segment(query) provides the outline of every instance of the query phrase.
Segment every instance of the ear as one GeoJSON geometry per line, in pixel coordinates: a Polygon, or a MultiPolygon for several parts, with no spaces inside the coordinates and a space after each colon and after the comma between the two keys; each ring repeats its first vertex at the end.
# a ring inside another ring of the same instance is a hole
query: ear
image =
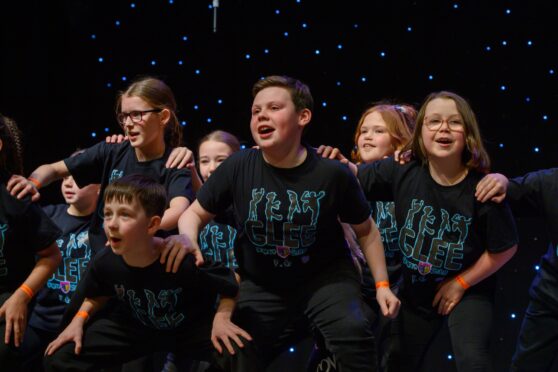
{"type": "Polygon", "coordinates": [[[149,235],[154,236],[157,231],[158,231],[161,224],[161,217],[159,216],[152,216],[150,219],[148,226],[148,231],[149,235]]]}
{"type": "Polygon", "coordinates": [[[169,122],[171,115],[171,113],[169,109],[163,109],[160,113],[161,121],[161,123],[164,127],[169,122]]]}
{"type": "Polygon", "coordinates": [[[299,125],[303,127],[304,127],[311,121],[312,113],[309,109],[305,108],[306,109],[303,109],[298,113],[299,117],[299,125]]]}

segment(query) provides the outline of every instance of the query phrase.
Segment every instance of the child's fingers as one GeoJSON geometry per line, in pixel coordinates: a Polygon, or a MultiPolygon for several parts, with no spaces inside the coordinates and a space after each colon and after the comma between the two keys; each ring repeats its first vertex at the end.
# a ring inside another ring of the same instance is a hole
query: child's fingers
{"type": "Polygon", "coordinates": [[[180,266],[186,255],[186,253],[184,249],[180,249],[176,255],[173,261],[172,271],[173,273],[177,273],[180,266]]]}
{"type": "Polygon", "coordinates": [[[218,352],[220,354],[222,354],[222,350],[223,351],[220,343],[217,337],[212,335],[211,340],[214,347],[218,352]]]}
{"type": "Polygon", "coordinates": [[[74,351],[76,355],[79,355],[82,349],[82,345],[81,338],[79,338],[75,340],[75,347],[74,351]]]}
{"type": "Polygon", "coordinates": [[[170,249],[166,260],[166,272],[171,272],[173,269],[173,265],[178,253],[179,249],[173,248],[174,249],[170,249]]]}
{"type": "Polygon", "coordinates": [[[12,320],[10,320],[6,319],[5,339],[4,340],[5,344],[9,344],[11,332],[12,332],[12,320]]]}

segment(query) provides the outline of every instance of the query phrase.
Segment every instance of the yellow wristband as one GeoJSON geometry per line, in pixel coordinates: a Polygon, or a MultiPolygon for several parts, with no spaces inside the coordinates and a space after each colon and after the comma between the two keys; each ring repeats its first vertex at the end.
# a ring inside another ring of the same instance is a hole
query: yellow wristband
{"type": "Polygon", "coordinates": [[[82,318],[86,320],[89,318],[89,313],[86,311],[81,310],[77,312],[75,316],[76,317],[82,318]]]}
{"type": "Polygon", "coordinates": [[[389,281],[380,281],[375,284],[376,289],[383,288],[381,287],[385,287],[389,288],[390,286],[389,281]]]}
{"type": "Polygon", "coordinates": [[[30,177],[27,180],[34,184],[34,185],[36,189],[40,189],[42,185],[42,183],[38,180],[34,178],[30,177]]]}
{"type": "Polygon", "coordinates": [[[464,290],[468,290],[466,289],[470,288],[470,284],[465,281],[465,280],[459,275],[455,277],[455,279],[461,286],[464,290]]]}
{"type": "Polygon", "coordinates": [[[22,284],[19,288],[20,289],[31,299],[33,298],[34,294],[33,290],[27,285],[26,284],[22,284]]]}

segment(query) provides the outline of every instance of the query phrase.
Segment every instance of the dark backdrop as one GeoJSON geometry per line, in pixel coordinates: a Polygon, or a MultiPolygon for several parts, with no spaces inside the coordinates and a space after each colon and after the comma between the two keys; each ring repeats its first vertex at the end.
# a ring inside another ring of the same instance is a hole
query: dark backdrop
{"type": "MultiPolygon", "coordinates": [[[[383,99],[419,105],[428,92],[445,89],[455,91],[469,99],[478,116],[485,142],[493,161],[493,170],[513,176],[532,170],[551,167],[557,163],[557,61],[556,5],[549,1],[394,1],[220,0],[217,33],[212,31],[213,13],[210,0],[135,1],[33,0],[1,4],[0,112],[17,120],[25,135],[27,173],[42,163],[63,159],[77,147],[89,146],[120,129],[114,118],[115,95],[138,75],[155,75],[165,80],[174,90],[179,106],[179,119],[184,123],[185,145],[195,149],[198,138],[217,128],[231,131],[250,145],[249,122],[252,84],[260,77],[272,74],[289,74],[310,84],[316,104],[307,140],[314,145],[325,143],[340,147],[346,154],[351,149],[354,127],[366,104],[383,99]]],[[[546,240],[540,221],[519,221],[522,243],[518,255],[501,271],[493,349],[498,361],[498,370],[503,370],[509,361],[526,301],[526,292],[546,240]]],[[[432,360],[437,370],[453,368],[447,339],[442,338],[432,360]]],[[[45,191],[43,203],[59,200],[55,186],[45,191]]],[[[296,351],[284,360],[302,359],[296,351]]]]}

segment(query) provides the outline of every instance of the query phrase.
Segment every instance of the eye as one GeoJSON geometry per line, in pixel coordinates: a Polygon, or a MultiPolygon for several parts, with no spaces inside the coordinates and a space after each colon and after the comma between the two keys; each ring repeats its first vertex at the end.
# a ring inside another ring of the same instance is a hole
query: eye
{"type": "Polygon", "coordinates": [[[202,164],[208,164],[209,162],[209,160],[207,159],[200,159],[199,163],[202,164]]]}
{"type": "Polygon", "coordinates": [[[375,130],[374,132],[378,134],[386,133],[385,132],[385,130],[380,128],[379,129],[375,129],[375,130]]]}
{"type": "Polygon", "coordinates": [[[103,212],[104,218],[105,219],[112,217],[112,212],[111,212],[107,210],[106,210],[103,212]]]}
{"type": "Polygon", "coordinates": [[[261,110],[259,108],[256,108],[252,109],[252,115],[257,115],[261,110]]]}
{"type": "Polygon", "coordinates": [[[457,119],[453,119],[449,121],[449,124],[452,126],[461,126],[463,123],[462,124],[461,120],[457,119]]]}
{"type": "Polygon", "coordinates": [[[140,120],[142,115],[141,111],[131,111],[129,114],[132,119],[136,120],[140,120]]]}

